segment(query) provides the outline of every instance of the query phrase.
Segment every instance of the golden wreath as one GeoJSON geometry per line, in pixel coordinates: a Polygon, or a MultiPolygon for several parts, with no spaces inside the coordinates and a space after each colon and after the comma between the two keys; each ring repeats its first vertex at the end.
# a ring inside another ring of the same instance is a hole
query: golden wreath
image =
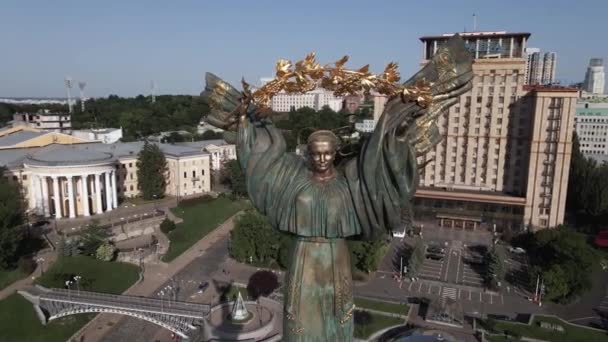
{"type": "Polygon", "coordinates": [[[315,60],[315,53],[310,53],[303,59],[294,64],[290,61],[281,59],[276,63],[276,77],[251,93],[249,85],[243,81],[243,87],[245,96],[243,100],[244,104],[255,103],[260,111],[267,111],[273,96],[282,91],[291,94],[305,93],[320,87],[331,91],[337,96],[343,96],[349,94],[368,94],[373,90],[389,97],[400,96],[404,102],[414,101],[423,108],[427,108],[432,102],[431,86],[427,81],[420,79],[411,87],[406,87],[398,83],[400,78],[396,63],[389,63],[385,68],[383,73],[379,75],[372,74],[369,70],[369,64],[357,70],[346,69],[344,65],[349,60],[347,55],[332,64],[322,66],[315,60]]]}

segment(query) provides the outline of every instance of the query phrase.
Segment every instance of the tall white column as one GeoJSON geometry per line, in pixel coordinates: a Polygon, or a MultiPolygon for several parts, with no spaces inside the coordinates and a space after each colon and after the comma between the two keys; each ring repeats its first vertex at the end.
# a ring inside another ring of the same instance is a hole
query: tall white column
{"type": "Polygon", "coordinates": [[[112,210],[112,196],[113,198],[112,192],[112,188],[110,185],[110,172],[107,172],[104,174],[105,184],[106,210],[108,211],[112,210]]]}
{"type": "Polygon", "coordinates": [[[117,208],[118,207],[117,194],[118,188],[117,183],[116,170],[115,170],[113,171],[112,172],[112,186],[113,204],[113,208],[117,208]]]}
{"type": "Polygon", "coordinates": [[[73,184],[73,176],[67,176],[68,188],[68,193],[69,211],[69,216],[70,218],[74,218],[76,217],[75,208],[75,196],[73,184]]]}
{"type": "Polygon", "coordinates": [[[57,176],[52,176],[53,188],[53,193],[55,212],[55,217],[58,218],[62,218],[61,209],[61,205],[59,189],[59,181],[57,176]]]}
{"type": "Polygon", "coordinates": [[[99,214],[103,213],[102,202],[101,191],[101,187],[100,174],[95,174],[95,185],[96,205],[96,213],[99,214]]]}
{"type": "Polygon", "coordinates": [[[36,207],[37,200],[36,191],[36,179],[34,175],[30,174],[28,176],[29,183],[28,190],[28,209],[35,209],[36,207]]]}
{"type": "Polygon", "coordinates": [[[50,216],[50,206],[49,197],[48,184],[48,180],[46,176],[42,176],[40,179],[42,190],[42,202],[43,211],[45,216],[50,216]]]}
{"type": "Polygon", "coordinates": [[[88,175],[81,175],[81,203],[83,210],[83,215],[86,216],[90,216],[89,202],[88,199],[88,175]]]}

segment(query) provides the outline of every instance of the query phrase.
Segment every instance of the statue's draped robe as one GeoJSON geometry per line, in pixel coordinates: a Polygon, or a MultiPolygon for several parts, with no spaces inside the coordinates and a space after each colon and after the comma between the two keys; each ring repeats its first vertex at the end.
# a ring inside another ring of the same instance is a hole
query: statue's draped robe
{"type": "Polygon", "coordinates": [[[416,160],[408,139],[397,137],[396,127],[413,110],[420,110],[417,106],[411,105],[410,111],[381,117],[374,132],[362,149],[358,157],[349,161],[333,180],[321,182],[313,180],[307,161],[293,153],[286,153],[286,144],[280,131],[268,120],[260,121],[244,120],[239,127],[237,142],[238,159],[246,173],[247,189],[254,206],[269,219],[272,226],[279,230],[297,235],[298,239],[293,252],[286,285],[285,312],[284,337],[288,341],[347,341],[352,339],[353,317],[352,277],[348,250],[344,238],[357,235],[372,237],[383,231],[399,227],[401,210],[409,201],[417,183],[416,160]]]}

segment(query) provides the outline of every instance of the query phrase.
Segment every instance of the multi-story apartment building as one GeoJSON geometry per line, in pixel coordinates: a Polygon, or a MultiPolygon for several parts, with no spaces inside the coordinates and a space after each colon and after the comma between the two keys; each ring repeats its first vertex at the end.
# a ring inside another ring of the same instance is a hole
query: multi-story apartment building
{"type": "Polygon", "coordinates": [[[554,52],[547,52],[542,56],[539,48],[525,48],[525,52],[526,64],[524,74],[524,84],[529,85],[536,85],[541,84],[546,85],[555,83],[556,55],[554,52]]]}
{"type": "Polygon", "coordinates": [[[540,84],[542,77],[542,67],[543,61],[541,57],[540,50],[539,48],[526,48],[525,50],[526,64],[524,76],[524,84],[540,84]]]}
{"type": "MultiPolygon", "coordinates": [[[[419,188],[415,195],[415,203],[419,217],[436,219],[442,225],[474,228],[482,224],[496,224],[498,228],[508,226],[514,229],[529,227],[533,229],[555,226],[563,222],[575,108],[577,93],[576,89],[540,86],[524,88],[526,61],[524,50],[530,33],[510,33],[504,32],[478,32],[461,34],[474,57],[473,70],[474,76],[472,89],[461,96],[459,101],[438,121],[439,130],[445,139],[418,161],[429,161],[421,171],[419,188]]],[[[445,34],[440,36],[422,37],[424,65],[453,34],[445,34]]]]}
{"type": "Polygon", "coordinates": [[[541,80],[541,84],[547,85],[555,83],[556,58],[556,54],[553,52],[545,52],[543,59],[543,68],[541,80]]]}
{"type": "Polygon", "coordinates": [[[69,134],[71,131],[71,115],[68,113],[55,113],[48,110],[41,110],[36,113],[17,113],[13,114],[13,125],[24,125],[46,131],[60,132],[69,134]]]}
{"type": "Polygon", "coordinates": [[[603,59],[599,58],[592,58],[587,69],[584,82],[584,89],[588,92],[594,94],[604,94],[605,86],[605,75],[603,63],[603,59]]]}
{"type": "Polygon", "coordinates": [[[608,155],[608,97],[581,98],[577,104],[575,121],[577,122],[575,128],[579,141],[579,147],[582,153],[591,157],[599,155],[608,155]]]}

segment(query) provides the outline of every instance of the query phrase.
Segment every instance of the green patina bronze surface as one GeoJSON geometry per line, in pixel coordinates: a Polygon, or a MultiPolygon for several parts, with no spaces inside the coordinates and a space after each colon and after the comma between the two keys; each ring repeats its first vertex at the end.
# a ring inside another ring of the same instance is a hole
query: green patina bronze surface
{"type": "MultiPolygon", "coordinates": [[[[284,341],[351,341],[353,337],[353,318],[354,310],[350,261],[345,239],[353,236],[374,237],[400,228],[401,212],[413,196],[418,180],[416,151],[423,144],[425,149],[438,141],[438,132],[433,119],[455,102],[457,97],[469,88],[472,76],[471,59],[460,37],[450,40],[436,57],[405,84],[412,84],[421,77],[430,82],[437,101],[429,108],[422,108],[414,102],[403,103],[398,97],[389,101],[374,131],[355,158],[349,160],[332,180],[321,182],[316,181],[306,159],[287,151],[282,134],[269,119],[257,119],[251,113],[239,121],[236,140],[238,159],[245,171],[249,195],[255,207],[268,218],[274,228],[298,236],[287,278],[284,319],[284,341]]],[[[229,127],[227,114],[238,108],[241,93],[232,87],[218,96],[215,84],[223,81],[211,74],[207,74],[207,85],[203,96],[211,97],[222,106],[221,110],[214,109],[207,121],[223,128],[229,127]]]]}

